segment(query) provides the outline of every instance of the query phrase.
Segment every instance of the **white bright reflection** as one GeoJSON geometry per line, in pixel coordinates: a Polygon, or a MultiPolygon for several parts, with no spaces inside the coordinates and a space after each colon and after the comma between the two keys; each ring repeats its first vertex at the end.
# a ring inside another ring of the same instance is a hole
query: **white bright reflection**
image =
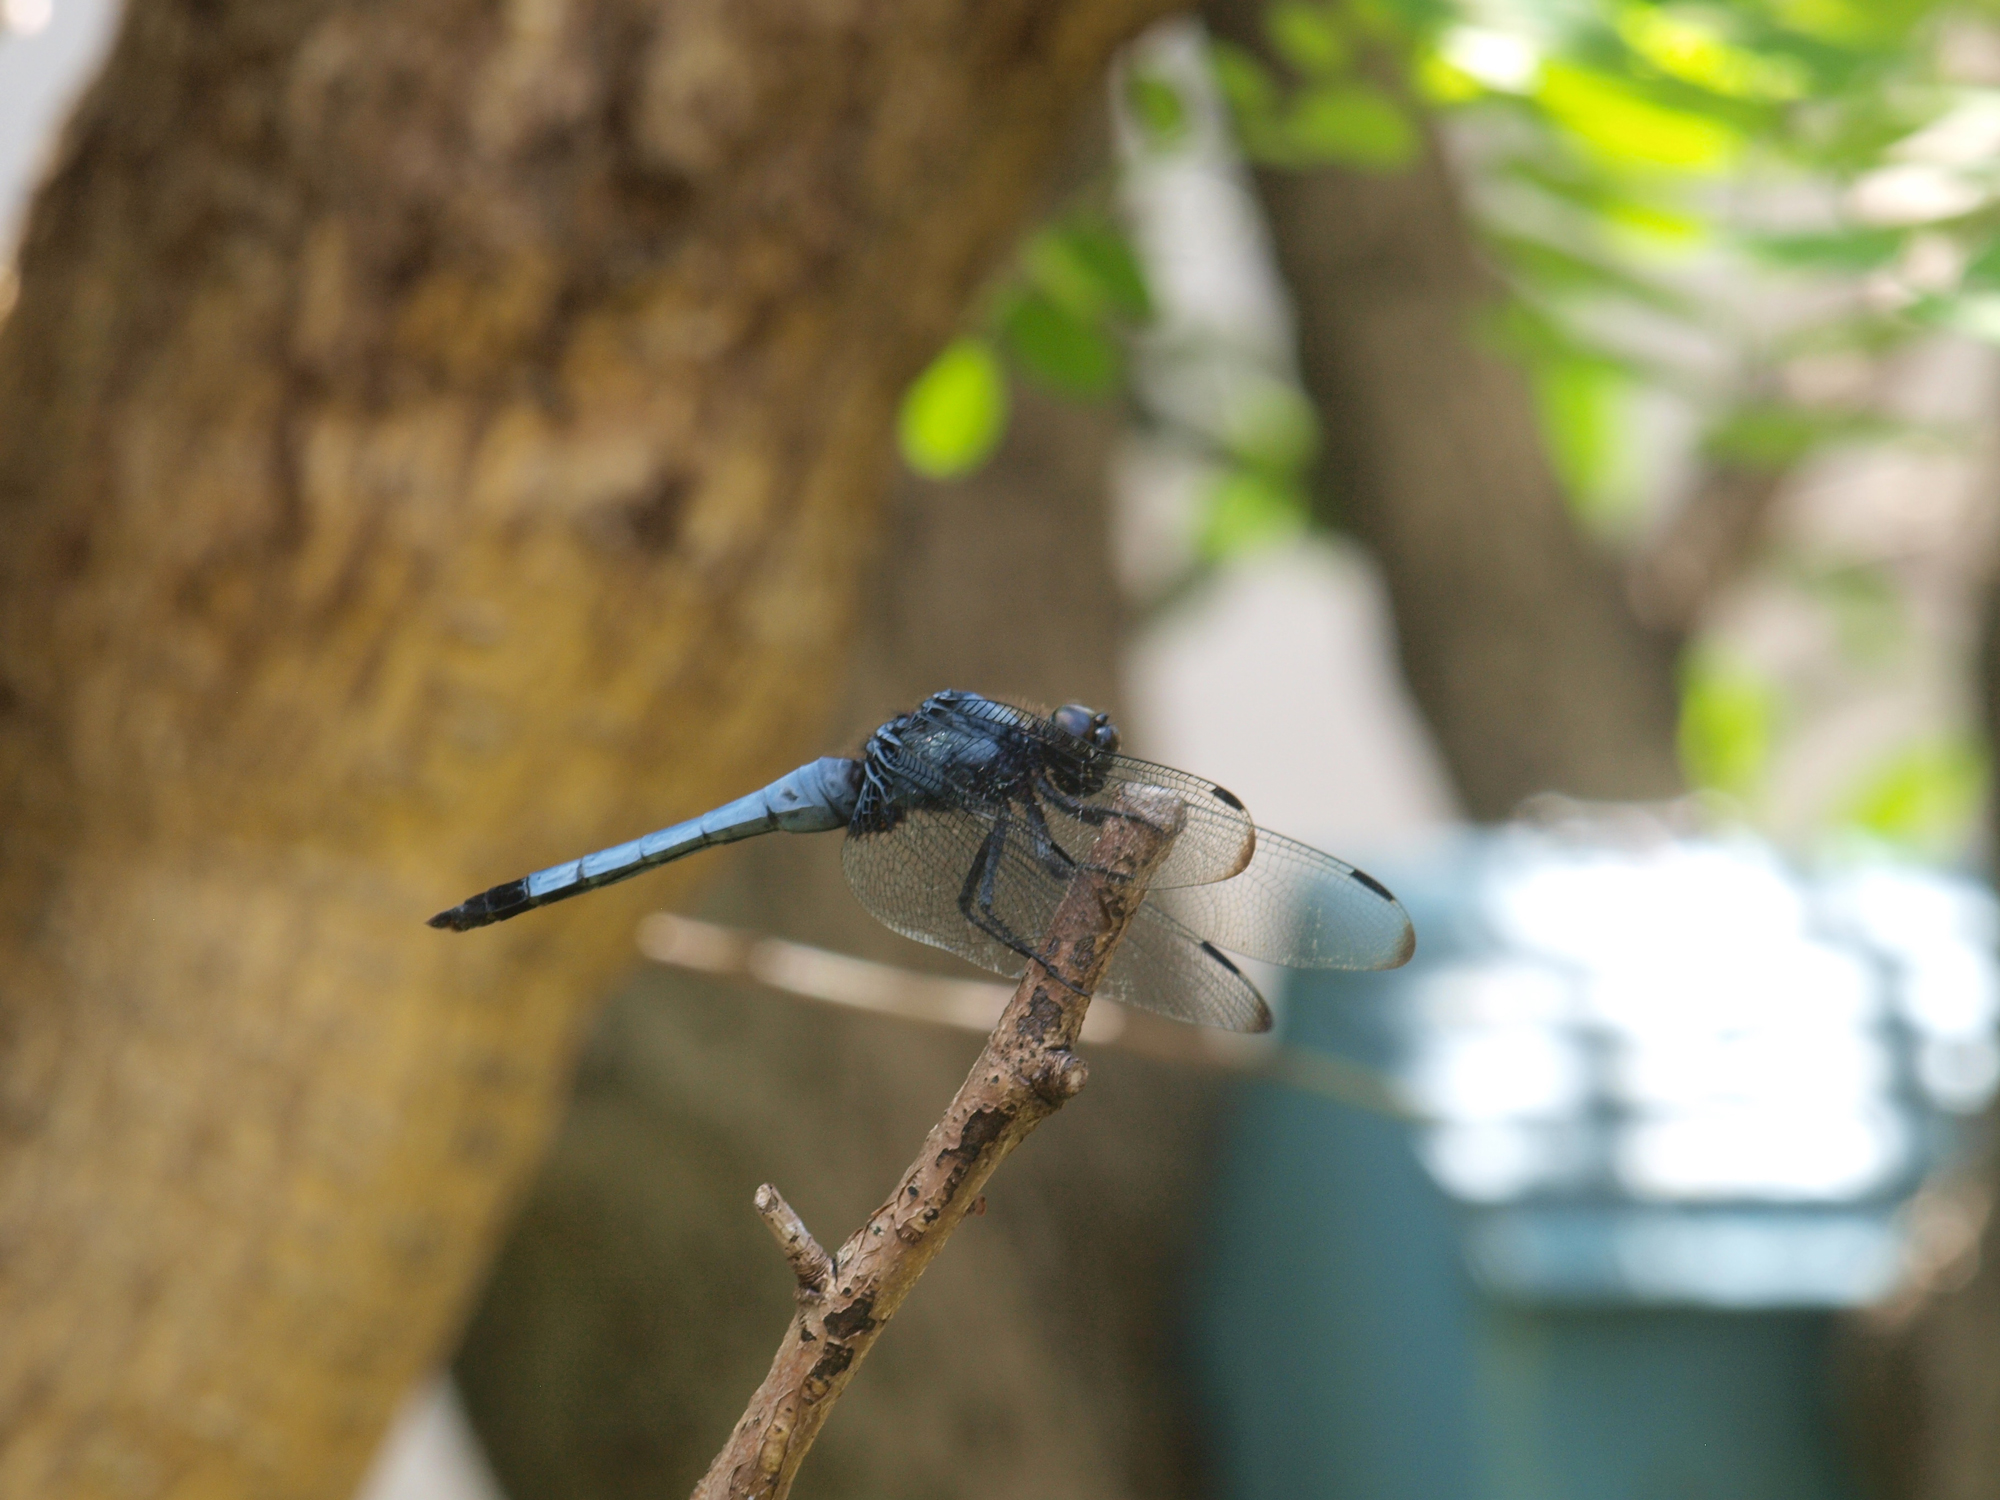
{"type": "Polygon", "coordinates": [[[1677,843],[1642,852],[1587,850],[1505,864],[1486,892],[1486,910],[1501,936],[1524,948],[1596,967],[1650,953],[1669,959],[1696,951],[1750,952],[1800,931],[1805,913],[1803,898],[1774,861],[1721,846],[1677,843]]]}
{"type": "Polygon", "coordinates": [[[1947,948],[1965,946],[1989,953],[2000,939],[1994,895],[1970,882],[1923,871],[1878,867],[1850,873],[1827,884],[1819,900],[1829,919],[1887,955],[1925,955],[1947,948]]]}
{"type": "Polygon", "coordinates": [[[1494,1203],[1581,1187],[1663,1204],[1820,1203],[1867,1198],[1906,1183],[1918,1168],[1916,1123],[1924,1106],[1961,1113],[1979,1110],[2000,1088],[2000,972],[1992,952],[2000,931],[1994,896],[1972,881],[1884,864],[1809,883],[1757,843],[1665,839],[1635,848],[1586,843],[1519,829],[1490,844],[1477,899],[1491,937],[1486,949],[1413,976],[1404,1016],[1411,1029],[1405,1076],[1415,1099],[1437,1120],[1422,1142],[1426,1165],[1445,1189],[1468,1201],[1494,1203]]]}
{"type": "Polygon", "coordinates": [[[1493,89],[1505,92],[1522,92],[1533,82],[1540,69],[1540,57],[1532,44],[1520,36],[1506,32],[1473,27],[1455,27],[1444,33],[1439,51],[1450,64],[1493,89]]]}
{"type": "Polygon", "coordinates": [[[1609,1092],[1619,1103],[1638,1111],[1757,1106],[1804,1115],[1863,1110],[1882,1098],[1891,1081],[1890,1061],[1878,1038],[1847,1028],[1801,1029],[1762,1028],[1729,1032],[1671,1031],[1630,1039],[1616,1049],[1610,1069],[1609,1092]]]}
{"type": "Polygon", "coordinates": [[[1621,1185],[1637,1197],[1659,1199],[1837,1200],[1862,1196],[1882,1185],[1904,1166],[1908,1132],[1904,1122],[1885,1107],[1835,1112],[1761,1107],[1711,1110],[1641,1119],[1620,1128],[1612,1148],[1615,1170],[1621,1185]]]}
{"type": "Polygon", "coordinates": [[[1564,1185],[1579,1176],[1589,1163],[1588,1138],[1579,1127],[1550,1127],[1516,1122],[1487,1122],[1439,1127],[1426,1133],[1418,1148],[1425,1165],[1446,1191],[1463,1200],[1478,1203],[1501,1203],[1540,1188],[1564,1185]]]}
{"type": "Polygon", "coordinates": [[[1437,1031],[1425,1038],[1408,1075],[1408,1087],[1422,1109],[1455,1122],[1557,1117],[1579,1113],[1589,1098],[1589,1079],[1581,1049],[1575,1040],[1548,1028],[1533,1026],[1480,1026],[1437,1031]]]}
{"type": "Polygon", "coordinates": [[[1973,1114],[1982,1109],[2000,1084],[2000,1047],[1990,1035],[1958,1038],[1928,1037],[1920,1044],[1915,1061],[1919,1083],[1935,1104],[1954,1113],[1973,1114]]]}
{"type": "Polygon", "coordinates": [[[1898,990],[1899,1008],[1912,1026],[1938,1037],[1968,1037],[1991,1033],[2000,1017],[2000,978],[1996,978],[1992,959],[1964,946],[1943,946],[1908,960],[1898,990]]]}

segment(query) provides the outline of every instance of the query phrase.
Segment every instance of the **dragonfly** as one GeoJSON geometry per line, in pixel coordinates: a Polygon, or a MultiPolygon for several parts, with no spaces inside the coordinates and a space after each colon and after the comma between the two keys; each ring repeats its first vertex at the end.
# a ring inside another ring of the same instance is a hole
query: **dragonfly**
{"type": "Polygon", "coordinates": [[[1187,817],[1097,992],[1182,1021],[1247,1032],[1268,1031],[1273,1018],[1262,994],[1229,953],[1292,968],[1368,970],[1397,967],[1411,958],[1416,940],[1407,912],[1385,885],[1348,863],[1256,825],[1241,799],[1212,781],[1119,753],[1120,734],[1108,715],[1074,703],[1044,715],[972,692],[949,689],[877,728],[858,757],[823,757],[697,818],[488,889],[429,919],[433,927],[465,932],[626,879],[719,844],[772,832],[844,831],[844,872],[861,905],[890,929],[1012,978],[1026,970],[1072,876],[1088,866],[1091,846],[1125,786],[1163,788],[1181,799],[1187,817]]]}

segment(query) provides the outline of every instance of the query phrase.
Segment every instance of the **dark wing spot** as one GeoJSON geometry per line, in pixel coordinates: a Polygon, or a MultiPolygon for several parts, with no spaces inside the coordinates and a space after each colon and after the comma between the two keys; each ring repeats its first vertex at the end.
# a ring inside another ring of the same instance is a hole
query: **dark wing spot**
{"type": "Polygon", "coordinates": [[[1226,788],[1217,785],[1212,788],[1214,795],[1221,801],[1232,808],[1241,811],[1245,811],[1245,804],[1234,794],[1226,788]]]}
{"type": "Polygon", "coordinates": [[[1354,878],[1383,899],[1392,902],[1396,899],[1388,888],[1362,870],[1356,869],[1351,872],[1354,878]]]}
{"type": "Polygon", "coordinates": [[[1230,973],[1241,976],[1241,972],[1233,962],[1210,942],[1204,940],[1201,944],[1202,949],[1213,959],[1227,969],[1230,973]]]}

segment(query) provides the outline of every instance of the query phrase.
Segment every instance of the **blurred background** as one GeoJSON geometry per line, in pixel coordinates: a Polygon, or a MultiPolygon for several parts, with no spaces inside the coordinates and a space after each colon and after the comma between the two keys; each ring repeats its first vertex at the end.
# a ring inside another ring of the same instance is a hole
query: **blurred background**
{"type": "MultiPolygon", "coordinates": [[[[2000,913],[1989,887],[1993,592],[2000,524],[2000,10],[1939,0],[1214,0],[1124,49],[1033,230],[901,402],[897,474],[828,753],[941,686],[1112,709],[1132,751],[1222,780],[1266,823],[1365,865],[1403,895],[1419,927],[1418,959],[1392,975],[1266,977],[1281,1023],[1270,1040],[1180,1032],[1140,1015],[1102,1020],[1090,1088],[1015,1158],[861,1375],[803,1473],[800,1495],[900,1497],[1966,1497],[2000,1495],[2000,1300],[1988,1118],[2000,1079],[2000,913]]],[[[567,1121],[498,1258],[451,1369],[413,1393],[363,1492],[371,1500],[685,1494],[754,1386],[787,1313],[789,1280],[747,1204],[770,1179],[825,1239],[865,1214],[977,1051],[978,1034],[896,984],[952,966],[868,924],[820,840],[712,854],[701,895],[646,926],[584,1052],[567,1121]]],[[[0,48],[0,241],[11,242],[54,135],[118,25],[107,0],[5,0],[0,48]]]]}

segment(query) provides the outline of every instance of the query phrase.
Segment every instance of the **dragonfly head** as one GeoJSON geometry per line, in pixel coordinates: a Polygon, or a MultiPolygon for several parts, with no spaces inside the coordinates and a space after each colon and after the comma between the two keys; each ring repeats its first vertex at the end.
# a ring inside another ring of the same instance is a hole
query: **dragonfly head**
{"type": "Polygon", "coordinates": [[[1117,752],[1120,742],[1119,734],[1109,715],[1079,704],[1069,704],[1057,709],[1050,720],[1066,732],[1098,749],[1108,752],[1117,752]]]}

